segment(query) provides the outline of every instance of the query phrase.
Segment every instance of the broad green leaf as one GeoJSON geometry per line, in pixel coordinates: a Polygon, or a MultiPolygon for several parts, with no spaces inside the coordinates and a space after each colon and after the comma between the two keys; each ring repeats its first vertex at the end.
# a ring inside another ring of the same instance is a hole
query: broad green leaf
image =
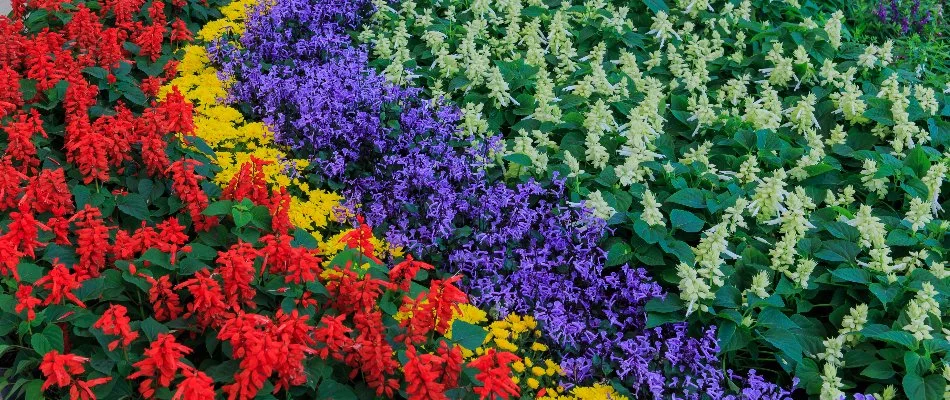
{"type": "Polygon", "coordinates": [[[705,208],[705,202],[702,190],[691,188],[685,188],[674,193],[663,202],[668,203],[674,203],[684,205],[693,208],[705,208]]]}
{"type": "Polygon", "coordinates": [[[909,374],[904,376],[902,382],[902,386],[905,394],[909,400],[942,400],[946,385],[946,380],[941,376],[936,374],[932,374],[925,377],[915,374],[909,374]]]}
{"type": "Polygon", "coordinates": [[[677,209],[673,209],[670,215],[670,220],[673,227],[688,232],[698,232],[702,230],[705,224],[705,222],[694,214],[688,211],[677,209]]]}
{"type": "Polygon", "coordinates": [[[455,320],[452,325],[452,341],[466,349],[473,350],[483,344],[486,336],[487,336],[487,331],[483,327],[459,320],[455,320]]]}
{"type": "Polygon", "coordinates": [[[878,380],[883,380],[888,379],[894,375],[895,373],[893,366],[890,362],[883,360],[880,360],[873,362],[861,371],[861,375],[878,380]]]}

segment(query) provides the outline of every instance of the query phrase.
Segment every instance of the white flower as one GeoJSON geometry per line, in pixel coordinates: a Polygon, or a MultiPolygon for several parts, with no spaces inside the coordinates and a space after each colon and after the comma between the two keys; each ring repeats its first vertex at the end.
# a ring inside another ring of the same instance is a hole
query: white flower
{"type": "Polygon", "coordinates": [[[617,212],[612,207],[608,205],[606,201],[603,197],[601,191],[598,190],[591,193],[588,198],[584,203],[584,206],[590,210],[594,216],[606,220],[612,217],[617,212]]]}
{"type": "Polygon", "coordinates": [[[644,193],[641,203],[643,210],[640,218],[650,226],[663,226],[664,224],[663,215],[660,209],[660,204],[656,199],[653,193],[647,188],[644,193]]]}

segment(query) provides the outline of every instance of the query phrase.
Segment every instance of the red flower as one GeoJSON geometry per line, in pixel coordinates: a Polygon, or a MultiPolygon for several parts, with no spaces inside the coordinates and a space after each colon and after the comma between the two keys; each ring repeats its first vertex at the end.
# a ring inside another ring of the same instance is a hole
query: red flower
{"type": "Polygon", "coordinates": [[[186,134],[190,134],[194,131],[193,112],[193,105],[185,99],[176,86],[172,86],[172,90],[166,96],[164,100],[159,107],[165,117],[166,131],[186,134]]]}
{"type": "Polygon", "coordinates": [[[85,209],[76,214],[73,218],[76,226],[77,241],[76,252],[79,257],[79,261],[74,267],[78,274],[84,277],[98,277],[101,270],[105,266],[107,253],[110,248],[109,241],[109,231],[102,220],[101,211],[86,203],[85,209]]]}
{"type": "Polygon", "coordinates": [[[190,42],[193,38],[192,34],[183,20],[177,17],[175,21],[172,25],[172,33],[170,39],[172,41],[190,42]]]}
{"type": "Polygon", "coordinates": [[[0,160],[0,210],[5,210],[15,207],[19,202],[19,198],[23,191],[21,184],[23,180],[27,179],[27,176],[17,170],[7,158],[0,160]]]}
{"type": "MultiPolygon", "coordinates": [[[[126,31],[118,28],[109,28],[101,32],[97,46],[93,49],[92,53],[97,61],[97,65],[103,69],[110,70],[117,68],[120,62],[126,60],[126,52],[122,45],[126,40],[128,35],[126,31]]],[[[132,1],[123,1],[123,3],[132,3],[132,1]]],[[[112,77],[114,83],[115,76],[110,73],[112,77]]]]}
{"type": "Polygon", "coordinates": [[[328,315],[324,315],[321,320],[321,325],[315,329],[315,338],[318,343],[325,345],[317,350],[317,354],[320,358],[325,359],[332,357],[338,361],[342,361],[346,353],[353,344],[353,340],[347,334],[353,330],[343,324],[347,315],[332,316],[328,315]]]}
{"type": "Polygon", "coordinates": [[[83,183],[88,184],[95,180],[108,181],[109,177],[109,161],[110,157],[107,140],[100,131],[93,128],[85,112],[75,116],[67,117],[68,121],[66,127],[66,157],[67,161],[76,165],[83,176],[83,183]]]}
{"type": "Polygon", "coordinates": [[[172,164],[169,170],[172,176],[173,183],[172,187],[176,194],[185,204],[196,230],[201,231],[207,231],[216,224],[217,220],[202,214],[209,204],[208,196],[200,186],[199,181],[201,177],[194,172],[195,167],[201,163],[191,159],[186,160],[179,160],[172,164]]]}
{"type": "Polygon", "coordinates": [[[140,84],[140,88],[145,95],[151,97],[156,96],[161,88],[162,83],[160,78],[156,77],[145,77],[140,84]]]}
{"type": "Polygon", "coordinates": [[[435,329],[444,335],[450,326],[449,323],[452,319],[454,312],[458,310],[458,304],[468,304],[468,299],[465,293],[454,286],[454,283],[461,279],[461,276],[457,275],[445,280],[434,280],[431,282],[428,296],[431,304],[434,310],[436,320],[435,329]]]}
{"type": "MultiPolygon", "coordinates": [[[[136,32],[132,38],[132,42],[140,48],[139,55],[148,57],[153,62],[157,61],[161,56],[162,52],[162,47],[165,31],[166,30],[164,24],[158,24],[146,25],[136,22],[135,27],[136,32]]],[[[160,1],[155,4],[162,4],[160,1]]]]}
{"type": "Polygon", "coordinates": [[[38,232],[41,225],[34,217],[31,210],[29,209],[29,205],[21,202],[19,205],[19,212],[10,212],[11,221],[8,225],[9,232],[0,237],[0,242],[7,242],[9,246],[17,252],[35,258],[35,248],[43,245],[38,240],[38,232]]]}
{"type": "Polygon", "coordinates": [[[240,242],[231,247],[228,251],[218,253],[216,273],[221,275],[224,285],[224,289],[228,305],[233,309],[237,310],[241,308],[242,303],[253,310],[256,306],[253,300],[256,292],[250,285],[255,276],[254,261],[259,252],[248,243],[240,242]]]}
{"type": "Polygon", "coordinates": [[[149,174],[153,176],[163,176],[165,172],[169,167],[171,163],[166,154],[166,150],[168,143],[165,138],[168,132],[165,128],[164,116],[157,108],[147,108],[136,121],[135,131],[139,133],[139,142],[142,148],[141,153],[142,160],[146,167],[149,174]]]}
{"type": "Polygon", "coordinates": [[[13,0],[14,16],[13,20],[0,16],[0,68],[6,67],[15,70],[20,68],[24,53],[26,40],[21,33],[25,30],[23,24],[20,19],[21,15],[16,14],[18,0],[13,0]]]}
{"type": "MultiPolygon", "coordinates": [[[[248,199],[258,205],[268,206],[270,202],[270,195],[265,178],[263,167],[270,164],[270,162],[262,160],[252,155],[249,161],[242,164],[238,173],[232,178],[227,187],[223,189],[221,198],[239,202],[244,199],[248,199]]],[[[177,87],[173,87],[173,93],[177,93],[177,87]]]]}
{"type": "Polygon", "coordinates": [[[345,314],[355,313],[374,309],[380,296],[386,288],[390,287],[389,283],[381,280],[372,278],[368,273],[361,278],[351,270],[351,264],[348,263],[344,270],[332,275],[330,279],[325,284],[332,300],[332,307],[345,314]]]}
{"type": "Polygon", "coordinates": [[[215,400],[214,384],[212,379],[202,372],[197,370],[191,370],[183,374],[186,376],[179,384],[177,390],[173,395],[172,400],[215,400]]]}
{"type": "Polygon", "coordinates": [[[49,272],[34,283],[34,286],[41,286],[45,289],[51,292],[44,301],[42,305],[46,306],[52,304],[61,304],[64,298],[69,300],[81,307],[85,308],[85,304],[72,293],[72,291],[81,287],[81,281],[78,274],[73,274],[62,264],[55,260],[53,260],[53,267],[49,272]]]}
{"type": "Polygon", "coordinates": [[[191,353],[191,349],[176,342],[173,335],[161,332],[144,352],[144,358],[132,365],[138,370],[127,377],[130,379],[135,379],[141,377],[147,378],[139,384],[139,392],[147,399],[153,398],[157,387],[169,387],[174,379],[179,369],[191,370],[189,366],[181,361],[182,356],[191,353]]]}
{"type": "Polygon", "coordinates": [[[41,304],[41,301],[32,295],[33,287],[28,285],[22,285],[21,283],[16,293],[17,304],[14,310],[17,314],[27,310],[27,321],[31,321],[35,319],[35,307],[41,304]]]}
{"type": "Polygon", "coordinates": [[[317,251],[291,245],[292,238],[287,235],[273,236],[268,234],[260,239],[264,246],[261,251],[265,261],[263,267],[273,274],[286,274],[285,282],[297,284],[316,281],[317,277],[322,273],[321,260],[317,255],[317,251]]]}
{"type": "Polygon", "coordinates": [[[222,388],[230,400],[237,399],[253,399],[276,369],[279,364],[287,360],[284,344],[272,334],[273,324],[267,317],[255,314],[238,313],[239,315],[225,322],[218,334],[218,340],[228,340],[232,346],[234,358],[241,360],[239,372],[234,376],[235,382],[222,388]]]}
{"type": "Polygon", "coordinates": [[[42,127],[42,122],[36,109],[31,109],[30,113],[19,112],[12,121],[8,123],[4,130],[7,135],[8,141],[8,146],[4,158],[10,160],[15,165],[19,165],[18,170],[25,174],[31,174],[36,172],[40,165],[40,161],[37,157],[37,149],[32,140],[37,134],[45,138],[46,134],[42,127]]]}
{"type": "Polygon", "coordinates": [[[496,352],[494,348],[489,348],[484,354],[468,364],[470,366],[479,370],[475,377],[478,381],[482,382],[483,386],[473,388],[474,392],[479,395],[481,399],[507,399],[511,396],[518,397],[520,394],[520,388],[511,380],[511,371],[508,364],[520,360],[520,358],[509,352],[496,352]]]}
{"type": "Polygon", "coordinates": [[[120,344],[124,347],[128,347],[138,336],[138,332],[132,331],[129,325],[130,320],[127,316],[127,310],[124,306],[112,304],[96,322],[92,327],[101,329],[105,334],[119,336],[121,337],[108,345],[108,349],[112,351],[120,344]]]}
{"type": "Polygon", "coordinates": [[[120,173],[123,163],[132,159],[131,143],[130,139],[134,138],[135,126],[135,118],[131,111],[120,102],[115,108],[116,114],[112,116],[106,116],[98,118],[93,125],[93,129],[101,134],[99,135],[104,142],[102,148],[106,151],[109,166],[116,167],[120,173]]]}
{"type": "Polygon", "coordinates": [[[394,266],[389,272],[390,281],[400,289],[405,292],[409,292],[410,284],[417,274],[420,269],[431,270],[435,269],[432,265],[422,262],[414,260],[411,255],[407,255],[405,260],[394,266]]]}
{"type": "Polygon", "coordinates": [[[74,212],[75,208],[73,198],[65,179],[65,174],[63,169],[58,168],[56,169],[44,169],[40,171],[39,175],[32,179],[27,186],[25,192],[23,201],[31,205],[34,212],[39,213],[44,213],[49,212],[58,217],[63,217],[74,212]]]}
{"type": "Polygon", "coordinates": [[[121,26],[127,26],[132,23],[134,15],[137,14],[146,0],[105,0],[102,13],[103,15],[108,11],[112,11],[115,17],[116,25],[121,26]]]}
{"type": "Polygon", "coordinates": [[[167,274],[157,279],[147,276],[144,277],[152,286],[149,291],[149,299],[153,307],[155,319],[159,321],[171,320],[177,318],[183,311],[180,305],[179,297],[172,289],[172,285],[167,274]]]}
{"type": "Polygon", "coordinates": [[[199,325],[204,328],[218,325],[218,322],[227,317],[227,306],[224,301],[224,297],[219,282],[212,278],[208,270],[202,270],[197,272],[194,277],[176,286],[176,290],[187,289],[192,296],[193,300],[187,304],[187,312],[182,316],[185,318],[195,316],[199,325]]]}
{"type": "Polygon", "coordinates": [[[462,352],[460,346],[452,345],[450,350],[446,342],[442,341],[438,350],[438,355],[442,358],[443,369],[441,379],[447,389],[458,387],[458,382],[461,375],[463,360],[462,352]]]}
{"type": "Polygon", "coordinates": [[[444,393],[445,387],[438,381],[439,375],[439,357],[428,354],[417,356],[414,346],[409,346],[406,351],[406,355],[408,359],[404,367],[405,380],[407,383],[407,388],[408,400],[443,400],[447,399],[444,393]]]}
{"type": "MultiPolygon", "coordinates": [[[[7,115],[18,109],[23,103],[22,95],[20,91],[20,86],[19,81],[20,77],[16,70],[10,67],[4,67],[2,59],[0,59],[0,119],[2,119],[7,115]]],[[[2,32],[0,32],[0,50],[3,46],[2,32]]]]}
{"type": "Polygon", "coordinates": [[[400,322],[400,326],[406,329],[405,333],[398,335],[394,338],[396,341],[403,342],[408,346],[425,342],[429,333],[435,328],[435,316],[433,304],[425,297],[425,293],[420,293],[415,300],[407,296],[403,298],[403,304],[398,311],[409,316],[400,322]]]}
{"type": "Polygon", "coordinates": [[[70,397],[71,400],[94,400],[97,399],[90,388],[109,382],[112,378],[106,377],[83,381],[73,378],[85,372],[83,365],[89,359],[71,354],[61,354],[55,349],[44,355],[40,367],[40,371],[46,376],[46,380],[41,388],[44,391],[54,384],[58,387],[63,388],[69,387],[70,397]]]}
{"type": "Polygon", "coordinates": [[[42,92],[48,90],[61,80],[67,76],[65,71],[63,71],[54,58],[54,52],[57,57],[72,58],[66,53],[62,52],[62,47],[66,40],[59,33],[50,33],[47,27],[31,40],[25,42],[25,55],[29,61],[26,73],[26,78],[37,80],[37,91],[42,92]]]}
{"type": "Polygon", "coordinates": [[[66,24],[65,29],[68,39],[76,41],[77,48],[86,49],[93,48],[98,42],[103,28],[97,15],[87,8],[84,4],[80,3],[72,14],[72,19],[66,24]]]}
{"type": "Polygon", "coordinates": [[[374,246],[372,243],[373,234],[371,229],[364,221],[363,216],[357,216],[357,219],[359,226],[355,229],[346,233],[340,238],[340,242],[345,243],[348,248],[352,248],[359,249],[364,256],[368,257],[378,263],[382,263],[374,256],[374,246]]]}

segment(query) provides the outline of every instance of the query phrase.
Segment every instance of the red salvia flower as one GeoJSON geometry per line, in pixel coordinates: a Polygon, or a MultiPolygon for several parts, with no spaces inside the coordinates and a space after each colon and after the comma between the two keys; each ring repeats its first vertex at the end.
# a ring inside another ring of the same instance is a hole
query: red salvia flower
{"type": "Polygon", "coordinates": [[[116,25],[121,26],[127,26],[131,24],[135,14],[139,12],[146,0],[104,0],[103,14],[108,11],[112,11],[116,21],[116,25]]]}
{"type": "MultiPolygon", "coordinates": [[[[232,178],[227,187],[222,190],[221,198],[239,202],[244,199],[248,199],[258,205],[268,206],[270,202],[270,195],[265,178],[263,167],[271,163],[252,156],[249,161],[244,163],[237,174],[232,178]]],[[[173,93],[177,93],[177,88],[173,88],[173,93]]]]}
{"type": "MultiPolygon", "coordinates": [[[[135,27],[136,32],[132,37],[132,42],[140,48],[139,55],[147,57],[153,62],[157,61],[161,57],[162,51],[162,45],[166,28],[164,24],[158,24],[146,25],[136,22],[135,27]]],[[[162,4],[160,1],[155,4],[162,4]]]]}
{"type": "Polygon", "coordinates": [[[101,137],[104,142],[103,147],[108,155],[109,166],[116,167],[119,172],[122,172],[122,164],[127,161],[130,161],[132,155],[130,138],[134,138],[135,122],[135,118],[131,111],[120,102],[115,108],[116,114],[112,116],[106,116],[98,118],[93,124],[93,129],[101,134],[101,137]]]}
{"type": "Polygon", "coordinates": [[[140,84],[140,88],[145,95],[151,97],[155,97],[161,89],[162,82],[160,78],[156,77],[147,77],[142,80],[140,84]]]}
{"type": "Polygon", "coordinates": [[[240,370],[234,377],[234,383],[222,387],[223,391],[228,394],[228,399],[253,399],[276,369],[277,365],[286,360],[281,360],[284,346],[272,333],[274,326],[271,320],[264,316],[253,314],[239,313],[239,315],[225,322],[218,334],[218,340],[228,340],[232,346],[234,358],[241,360],[240,370]]]}
{"type": "Polygon", "coordinates": [[[35,308],[41,304],[41,301],[32,295],[33,287],[29,285],[24,285],[20,284],[16,293],[17,304],[14,310],[16,313],[27,312],[27,321],[31,321],[35,319],[35,308]]]}
{"type": "Polygon", "coordinates": [[[509,352],[498,352],[493,348],[489,348],[485,353],[468,364],[470,366],[479,370],[475,377],[479,381],[484,385],[474,388],[474,392],[480,396],[480,399],[507,399],[510,397],[518,397],[520,394],[520,388],[512,381],[511,376],[510,363],[521,360],[520,358],[509,352]]]}
{"type": "Polygon", "coordinates": [[[372,242],[373,234],[371,229],[364,221],[363,216],[357,216],[357,220],[359,225],[357,228],[350,231],[345,234],[340,238],[340,242],[345,243],[349,249],[350,248],[359,249],[363,255],[379,263],[382,263],[374,256],[374,246],[372,242]]]}
{"type": "Polygon", "coordinates": [[[156,388],[161,387],[168,388],[174,380],[179,369],[191,369],[188,365],[181,361],[182,356],[191,353],[192,349],[176,342],[173,335],[161,332],[144,352],[144,358],[132,365],[138,370],[127,377],[133,379],[143,377],[147,378],[139,384],[139,392],[147,399],[154,397],[156,388]]]}
{"type": "Polygon", "coordinates": [[[34,212],[39,213],[51,212],[55,217],[63,217],[74,212],[75,208],[73,198],[65,179],[65,174],[63,169],[58,168],[56,169],[44,169],[34,178],[28,184],[25,191],[23,201],[31,205],[34,212]]]}
{"type": "Polygon", "coordinates": [[[256,292],[250,285],[255,276],[254,261],[259,252],[249,243],[240,242],[231,247],[228,251],[218,252],[217,265],[215,272],[222,277],[227,304],[233,309],[237,310],[241,308],[242,303],[252,309],[256,307],[253,298],[256,292]]]}
{"type": "Polygon", "coordinates": [[[172,86],[172,90],[167,94],[164,100],[159,106],[164,116],[164,120],[166,124],[165,129],[169,132],[175,132],[183,134],[190,134],[194,131],[193,112],[193,105],[185,99],[176,86],[172,86]]]}
{"type": "Polygon", "coordinates": [[[12,274],[15,280],[19,282],[19,277],[17,269],[19,261],[23,255],[17,248],[17,244],[11,240],[6,240],[2,237],[0,237],[0,275],[4,276],[8,276],[12,274]]]}
{"type": "Polygon", "coordinates": [[[0,159],[0,210],[6,210],[17,206],[24,189],[20,183],[28,177],[17,170],[12,164],[10,160],[4,159],[0,159]]]}
{"type": "Polygon", "coordinates": [[[83,183],[88,184],[95,180],[108,181],[109,177],[109,153],[106,140],[100,131],[95,130],[91,124],[88,115],[84,114],[68,117],[66,128],[66,157],[67,161],[76,165],[83,176],[83,183]]]}
{"type": "Polygon", "coordinates": [[[285,187],[280,187],[279,189],[274,191],[268,208],[272,216],[272,231],[279,233],[285,233],[292,229],[293,225],[290,220],[289,212],[291,204],[291,198],[285,187]]]}
{"type": "Polygon", "coordinates": [[[382,317],[380,311],[365,311],[357,313],[354,317],[354,322],[359,332],[353,347],[353,351],[346,355],[345,361],[347,365],[351,367],[350,378],[353,379],[361,373],[365,382],[370,388],[375,390],[377,396],[393,397],[393,393],[399,389],[399,381],[390,377],[400,365],[393,357],[393,351],[384,334],[385,329],[382,322],[382,317]]]}
{"type": "Polygon", "coordinates": [[[68,237],[70,230],[70,223],[68,219],[63,217],[55,217],[55,216],[46,221],[46,225],[54,235],[53,243],[64,246],[71,244],[68,237]]]}
{"type": "Polygon", "coordinates": [[[300,299],[295,299],[294,301],[295,305],[302,308],[311,307],[317,308],[318,304],[317,300],[312,297],[311,292],[306,291],[302,294],[300,299]]]}
{"type": "Polygon", "coordinates": [[[407,292],[409,291],[411,281],[415,278],[420,269],[431,270],[435,269],[432,265],[422,262],[414,260],[411,255],[407,255],[405,260],[394,266],[389,272],[389,277],[392,284],[397,286],[401,290],[407,292]]]}
{"type": "Polygon", "coordinates": [[[36,109],[31,109],[30,113],[20,112],[15,117],[4,129],[8,139],[8,145],[4,158],[10,160],[15,165],[19,165],[18,170],[25,174],[33,174],[39,167],[40,161],[37,157],[37,149],[32,140],[38,134],[43,137],[47,136],[42,127],[42,122],[36,109]]]}
{"type": "Polygon", "coordinates": [[[425,293],[420,293],[415,299],[405,296],[399,311],[408,316],[400,322],[400,326],[406,329],[404,333],[397,335],[394,339],[399,342],[403,342],[408,346],[425,342],[429,333],[435,328],[435,313],[433,305],[426,297],[425,293]]]}
{"type": "Polygon", "coordinates": [[[325,285],[332,299],[332,307],[345,314],[353,313],[373,309],[384,290],[390,287],[389,283],[372,277],[368,274],[361,277],[351,270],[351,263],[348,262],[344,270],[332,275],[325,285]]]}
{"type": "Polygon", "coordinates": [[[26,78],[37,80],[37,91],[42,92],[50,89],[58,82],[66,77],[65,72],[60,69],[54,57],[54,53],[60,56],[70,58],[68,54],[62,53],[60,49],[65,40],[62,36],[56,33],[50,33],[47,28],[42,31],[33,38],[25,43],[24,49],[26,54],[25,56],[30,60],[29,67],[26,72],[26,78]]]}
{"type": "MultiPolygon", "coordinates": [[[[127,38],[127,32],[118,28],[108,28],[101,32],[97,45],[93,52],[94,57],[97,61],[98,66],[108,71],[118,67],[119,63],[127,59],[125,50],[123,44],[127,38]]],[[[113,84],[115,76],[110,74],[113,78],[113,84]]]]}
{"type": "Polygon", "coordinates": [[[172,41],[190,42],[193,38],[192,34],[183,20],[176,18],[172,25],[172,33],[170,39],[172,41]]]}
{"type": "Polygon", "coordinates": [[[76,47],[83,49],[91,49],[96,45],[100,38],[101,32],[103,28],[97,15],[87,8],[84,4],[80,3],[72,14],[72,19],[66,24],[65,29],[67,38],[76,42],[76,47]]]}
{"type": "Polygon", "coordinates": [[[17,1],[14,1],[14,21],[4,16],[0,16],[0,68],[9,68],[16,71],[20,68],[25,50],[27,39],[20,33],[24,31],[23,22],[19,19],[22,14],[17,14],[17,1]]]}
{"type": "MultiPolygon", "coordinates": [[[[6,116],[19,108],[23,103],[22,95],[20,91],[20,86],[19,81],[20,77],[16,70],[10,67],[4,67],[2,59],[0,62],[0,120],[6,116]]],[[[3,39],[0,38],[0,49],[3,45],[3,39]]],[[[0,37],[4,34],[0,31],[0,37]]]]}
{"type": "Polygon", "coordinates": [[[112,351],[121,344],[124,347],[128,347],[139,335],[137,331],[132,331],[129,325],[130,321],[127,315],[127,310],[124,306],[112,304],[102,315],[92,327],[101,329],[105,334],[119,336],[121,337],[108,345],[108,349],[112,351]]]}
{"type": "Polygon", "coordinates": [[[41,225],[35,218],[27,203],[19,203],[19,212],[10,212],[11,221],[8,225],[9,232],[0,237],[0,242],[8,242],[14,250],[22,254],[35,258],[35,249],[43,244],[38,241],[38,232],[41,225]]]}
{"type": "Polygon", "coordinates": [[[332,316],[328,315],[324,315],[321,320],[321,324],[314,331],[315,340],[322,345],[317,351],[317,355],[325,361],[329,356],[341,362],[345,355],[353,345],[353,341],[347,334],[353,330],[343,324],[347,315],[332,316]]]}
{"type": "Polygon", "coordinates": [[[77,242],[76,252],[79,257],[79,261],[74,267],[79,275],[86,277],[98,277],[106,262],[107,253],[110,248],[109,241],[109,231],[103,222],[101,212],[93,206],[86,204],[85,208],[73,217],[76,226],[77,242]]]}
{"type": "Polygon", "coordinates": [[[215,395],[214,384],[212,379],[204,373],[200,371],[191,369],[183,374],[185,378],[179,383],[178,387],[171,400],[215,400],[215,395]]]}
{"type": "Polygon", "coordinates": [[[151,285],[149,292],[149,299],[153,307],[155,320],[164,321],[175,319],[181,314],[183,310],[180,304],[179,296],[172,289],[172,285],[167,274],[157,279],[147,276],[144,277],[151,285]]]}
{"type": "Polygon", "coordinates": [[[164,10],[165,4],[161,1],[155,0],[151,5],[148,10],[149,17],[154,25],[158,25],[163,26],[167,25],[167,19],[164,10]]]}
{"type": "Polygon", "coordinates": [[[433,280],[430,285],[430,289],[428,294],[429,300],[435,314],[435,328],[438,332],[443,334],[447,332],[454,314],[458,309],[458,304],[468,304],[468,299],[466,295],[453,284],[462,278],[458,275],[445,280],[433,280]]]}
{"type": "Polygon", "coordinates": [[[70,273],[66,266],[54,259],[53,267],[49,272],[34,283],[34,286],[41,286],[45,289],[50,291],[50,293],[41,305],[46,306],[52,304],[61,304],[64,298],[69,300],[81,307],[86,308],[85,304],[71,292],[81,287],[81,281],[76,274],[70,273]]]}
{"type": "Polygon", "coordinates": [[[265,261],[264,265],[271,274],[285,274],[285,282],[297,284],[316,281],[317,277],[322,273],[321,260],[317,255],[316,250],[311,250],[301,247],[296,247],[291,245],[292,238],[287,235],[276,236],[268,235],[259,239],[264,245],[261,251],[265,261]]]}
{"type": "Polygon", "coordinates": [[[174,162],[169,169],[172,177],[173,183],[172,187],[177,195],[185,204],[196,230],[201,231],[206,231],[215,225],[218,220],[201,214],[209,205],[208,197],[199,184],[199,180],[201,177],[194,172],[195,166],[200,164],[197,160],[187,159],[174,162]]]}
{"type": "Polygon", "coordinates": [[[406,351],[406,355],[408,359],[404,367],[405,380],[407,383],[407,388],[408,400],[446,400],[447,398],[444,393],[445,388],[438,380],[440,375],[439,370],[439,357],[428,354],[417,356],[415,346],[409,346],[406,351]]]}
{"type": "Polygon", "coordinates": [[[452,345],[451,350],[446,342],[442,341],[438,350],[438,354],[442,361],[443,370],[442,371],[441,380],[447,390],[458,386],[458,382],[462,372],[463,358],[462,352],[460,347],[456,345],[452,345]]]}
{"type": "Polygon", "coordinates": [[[187,289],[192,296],[193,300],[186,305],[187,311],[183,316],[185,318],[195,317],[200,327],[206,328],[218,325],[220,321],[228,317],[227,308],[220,285],[217,280],[213,279],[208,270],[202,270],[197,272],[192,279],[187,280],[176,286],[176,290],[187,289]]]}
{"type": "Polygon", "coordinates": [[[88,358],[78,356],[71,354],[61,354],[55,349],[44,355],[40,366],[40,370],[46,378],[46,380],[41,388],[44,391],[54,384],[58,387],[63,388],[69,388],[70,400],[94,400],[97,399],[90,388],[107,383],[112,378],[106,377],[84,381],[73,378],[84,373],[83,363],[87,362],[88,358]]]}

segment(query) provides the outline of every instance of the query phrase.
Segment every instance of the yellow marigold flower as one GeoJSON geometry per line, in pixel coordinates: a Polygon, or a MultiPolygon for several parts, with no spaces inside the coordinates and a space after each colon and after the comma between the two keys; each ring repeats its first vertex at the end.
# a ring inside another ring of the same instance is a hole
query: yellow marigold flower
{"type": "Polygon", "coordinates": [[[535,351],[544,351],[548,350],[548,347],[541,343],[535,342],[531,345],[531,349],[535,351]]]}
{"type": "Polygon", "coordinates": [[[527,385],[532,389],[536,389],[539,387],[540,383],[534,378],[528,378],[527,381],[527,385]]]}
{"type": "Polygon", "coordinates": [[[513,362],[512,367],[515,371],[519,373],[523,373],[524,372],[526,368],[523,362],[519,361],[518,361],[514,363],[513,362]]]}
{"type": "Polygon", "coordinates": [[[533,374],[536,376],[544,376],[545,374],[545,369],[538,366],[534,366],[531,370],[532,374],[533,374]]]}

